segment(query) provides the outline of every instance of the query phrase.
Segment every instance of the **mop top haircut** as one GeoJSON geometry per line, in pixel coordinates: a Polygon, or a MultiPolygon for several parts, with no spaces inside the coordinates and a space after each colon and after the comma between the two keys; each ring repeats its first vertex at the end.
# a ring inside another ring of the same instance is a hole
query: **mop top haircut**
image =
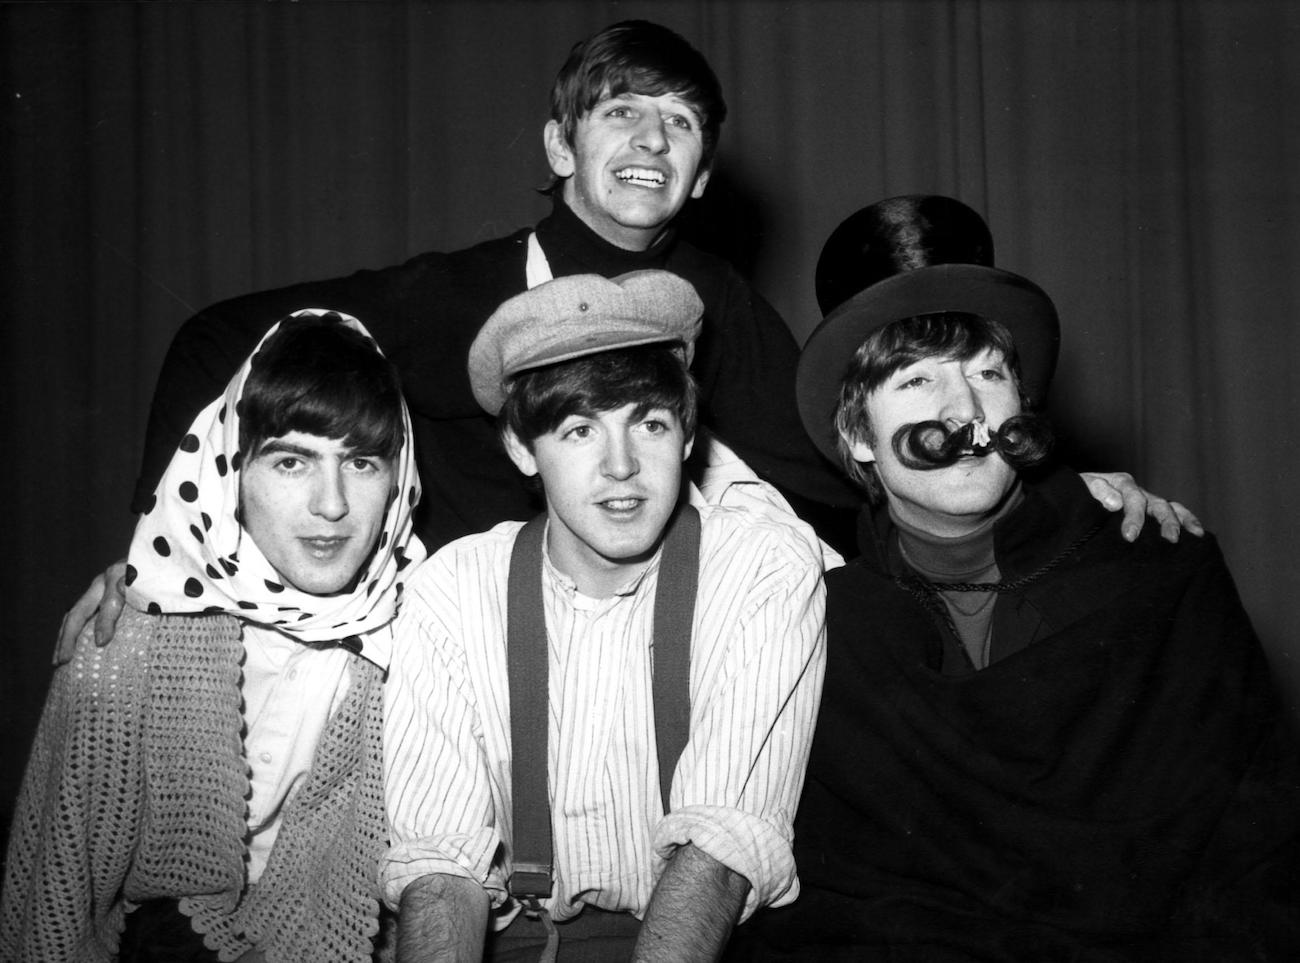
{"type": "Polygon", "coordinates": [[[655,96],[673,94],[682,98],[698,115],[703,140],[702,171],[710,168],[727,110],[719,81],[704,57],[676,32],[657,24],[638,19],[616,23],[574,46],[556,78],[551,93],[551,117],[561,126],[566,143],[573,147],[577,121],[602,100],[628,93],[655,96]]]}
{"type": "Polygon", "coordinates": [[[510,383],[498,422],[500,431],[510,430],[531,451],[535,439],[554,430],[570,415],[589,416],[634,404],[638,416],[659,408],[674,413],[687,439],[693,438],[697,420],[697,386],[683,359],[684,346],[674,343],[656,343],[603,352],[519,373],[510,383]]]}
{"type": "Polygon", "coordinates": [[[402,397],[398,376],[392,364],[379,353],[371,339],[342,323],[338,314],[288,317],[254,356],[239,405],[240,425],[239,447],[245,458],[253,458],[266,441],[297,431],[335,440],[362,454],[388,459],[397,458],[404,440],[402,397]]]}

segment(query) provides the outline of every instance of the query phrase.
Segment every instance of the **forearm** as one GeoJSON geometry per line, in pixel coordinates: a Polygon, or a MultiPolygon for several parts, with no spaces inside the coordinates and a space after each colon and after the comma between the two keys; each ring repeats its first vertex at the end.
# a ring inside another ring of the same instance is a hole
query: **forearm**
{"type": "Polygon", "coordinates": [[[423,961],[439,961],[443,963],[478,963],[482,960],[489,905],[488,895],[479,884],[469,878],[441,874],[423,877],[407,886],[401,897],[398,920],[397,963],[419,963],[423,961]]]}
{"type": "Polygon", "coordinates": [[[663,963],[715,960],[720,956],[743,905],[750,885],[745,879],[688,842],[675,851],[653,892],[638,938],[633,960],[663,963]]]}

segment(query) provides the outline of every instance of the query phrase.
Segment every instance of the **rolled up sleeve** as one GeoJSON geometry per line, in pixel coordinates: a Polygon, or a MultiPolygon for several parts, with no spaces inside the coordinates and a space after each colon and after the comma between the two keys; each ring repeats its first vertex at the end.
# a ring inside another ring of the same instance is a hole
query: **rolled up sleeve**
{"type": "Polygon", "coordinates": [[[670,798],[673,810],[657,824],[652,838],[656,854],[665,860],[688,841],[749,881],[750,887],[742,919],[760,907],[785,905],[798,896],[798,882],[792,853],[793,821],[802,787],[818,709],[825,664],[825,598],[820,559],[796,533],[773,539],[743,573],[746,589],[723,619],[726,626],[714,644],[698,653],[702,663],[693,670],[691,736],[677,770],[670,798]]]}

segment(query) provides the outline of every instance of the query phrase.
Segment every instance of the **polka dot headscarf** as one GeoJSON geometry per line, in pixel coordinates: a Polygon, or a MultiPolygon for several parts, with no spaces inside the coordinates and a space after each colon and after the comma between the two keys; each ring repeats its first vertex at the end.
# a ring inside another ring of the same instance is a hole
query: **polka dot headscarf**
{"type": "MultiPolygon", "coordinates": [[[[201,412],[173,455],[149,506],[137,523],[128,558],[127,599],[134,607],[152,614],[226,614],[280,630],[304,642],[340,644],[385,668],[391,651],[391,623],[405,579],[426,551],[412,532],[412,512],[421,492],[413,455],[411,422],[403,404],[404,442],[394,464],[396,493],[388,507],[378,545],[351,594],[318,597],[286,585],[237,521],[240,468],[238,405],[256,352],[245,361],[224,393],[201,412]]],[[[344,324],[370,337],[357,319],[320,309],[306,309],[291,316],[336,316],[344,324]]],[[[279,329],[277,323],[259,343],[258,349],[279,329]]]]}

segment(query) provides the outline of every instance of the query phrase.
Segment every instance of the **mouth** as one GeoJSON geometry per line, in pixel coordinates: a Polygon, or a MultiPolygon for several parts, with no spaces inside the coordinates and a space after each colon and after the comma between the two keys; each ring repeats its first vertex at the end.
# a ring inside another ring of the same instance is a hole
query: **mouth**
{"type": "Polygon", "coordinates": [[[630,166],[618,170],[614,172],[616,178],[621,182],[628,185],[652,189],[660,189],[666,185],[667,179],[663,171],[647,168],[630,166]]]}
{"type": "Polygon", "coordinates": [[[334,536],[332,537],[303,537],[299,539],[311,557],[323,561],[331,560],[339,555],[349,540],[346,536],[334,536]]]}
{"type": "Polygon", "coordinates": [[[637,497],[606,498],[596,503],[606,512],[617,515],[628,515],[633,513],[644,503],[645,499],[637,497]]]}

